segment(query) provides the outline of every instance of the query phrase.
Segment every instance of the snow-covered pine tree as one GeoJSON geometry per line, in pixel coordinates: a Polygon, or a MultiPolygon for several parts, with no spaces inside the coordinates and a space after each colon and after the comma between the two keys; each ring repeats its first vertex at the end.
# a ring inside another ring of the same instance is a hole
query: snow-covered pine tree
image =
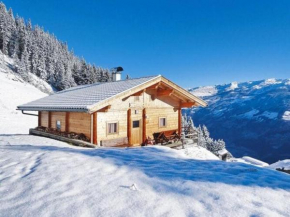
{"type": "MultiPolygon", "coordinates": [[[[218,151],[222,150],[226,148],[226,145],[224,141],[220,139],[218,140],[214,140],[214,139],[210,137],[210,134],[206,126],[204,124],[201,128],[201,126],[198,126],[196,129],[198,137],[198,142],[196,143],[200,146],[205,148],[216,155],[219,156],[219,155],[218,151]]],[[[229,151],[227,154],[227,159],[229,159],[233,157],[231,153],[229,151]]]]}
{"type": "Polygon", "coordinates": [[[198,137],[198,141],[197,145],[198,145],[204,148],[207,148],[207,144],[202,130],[201,126],[200,126],[196,128],[198,137]]]}
{"type": "Polygon", "coordinates": [[[32,73],[46,81],[59,90],[76,85],[92,83],[99,81],[106,82],[111,80],[111,75],[109,70],[87,64],[84,59],[81,59],[74,55],[72,51],[69,51],[67,44],[58,40],[54,35],[44,31],[41,27],[37,26],[33,27],[30,20],[25,24],[23,18],[16,16],[15,20],[12,9],[7,10],[3,2],[0,2],[0,49],[2,53],[15,59],[15,62],[22,64],[23,73],[32,73]],[[63,66],[59,65],[61,61],[63,66]],[[63,70],[64,74],[61,73],[63,70]]]}
{"type": "Polygon", "coordinates": [[[225,142],[222,140],[211,140],[209,141],[208,141],[207,145],[207,149],[213,153],[218,156],[219,155],[218,151],[225,149],[225,142]]]}

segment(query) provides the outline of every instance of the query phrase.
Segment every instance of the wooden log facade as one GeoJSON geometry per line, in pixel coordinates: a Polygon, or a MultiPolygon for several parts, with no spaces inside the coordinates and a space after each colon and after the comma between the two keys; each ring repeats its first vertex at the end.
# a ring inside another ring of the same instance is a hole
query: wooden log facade
{"type": "Polygon", "coordinates": [[[57,122],[60,122],[60,131],[82,133],[91,139],[91,143],[96,145],[105,144],[111,145],[115,142],[120,144],[120,141],[126,141],[130,145],[141,145],[148,137],[152,138],[154,133],[169,130],[176,130],[181,134],[181,109],[178,101],[163,95],[154,94],[155,90],[143,91],[140,96],[131,96],[125,99],[115,100],[110,107],[106,109],[102,109],[91,114],[79,112],[69,112],[43,111],[39,112],[39,126],[48,127],[56,129],[57,127],[57,122]],[[116,132],[109,132],[109,124],[116,124],[116,132]],[[160,124],[161,119],[165,120],[165,124],[164,126],[160,124]]]}
{"type": "Polygon", "coordinates": [[[179,135],[181,134],[181,120],[182,118],[181,109],[185,107],[188,108],[194,106],[206,106],[206,102],[193,95],[167,79],[161,76],[142,78],[131,80],[107,83],[102,84],[105,88],[99,88],[100,84],[95,86],[91,86],[80,88],[76,88],[70,91],[64,91],[51,97],[52,100],[48,101],[45,98],[41,99],[36,103],[32,102],[28,105],[18,106],[19,110],[38,111],[38,126],[40,126],[57,129],[64,132],[82,133],[89,138],[91,143],[95,145],[109,146],[120,145],[131,145],[129,146],[141,145],[149,137],[153,140],[153,133],[176,130],[179,135]],[[79,97],[87,100],[82,100],[91,104],[87,104],[75,106],[75,100],[79,97]],[[108,97],[98,101],[98,96],[113,94],[108,97]],[[65,103],[61,100],[65,97],[72,97],[67,99],[65,103]],[[74,91],[77,97],[70,94],[74,91]],[[111,92],[102,93],[110,89],[111,92]],[[68,107],[62,107],[64,103],[68,107]]]}

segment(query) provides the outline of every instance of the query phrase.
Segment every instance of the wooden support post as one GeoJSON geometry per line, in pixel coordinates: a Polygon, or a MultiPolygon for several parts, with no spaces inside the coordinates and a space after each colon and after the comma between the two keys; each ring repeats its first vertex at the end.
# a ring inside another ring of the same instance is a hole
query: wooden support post
{"type": "Polygon", "coordinates": [[[96,112],[94,113],[93,114],[93,144],[97,144],[97,112],[96,112]]]}
{"type": "Polygon", "coordinates": [[[127,114],[127,130],[128,144],[131,145],[131,109],[128,109],[127,114]]]}
{"type": "Polygon", "coordinates": [[[144,107],[142,114],[143,112],[142,117],[142,138],[143,142],[142,140],[143,144],[146,140],[146,110],[144,107]]]}
{"type": "Polygon", "coordinates": [[[38,111],[38,125],[40,128],[41,124],[41,111],[38,111]]]}
{"type": "Polygon", "coordinates": [[[51,111],[48,111],[48,128],[51,128],[51,111]]]}
{"type": "Polygon", "coordinates": [[[66,112],[65,115],[65,132],[69,132],[69,112],[66,112]]]}
{"type": "Polygon", "coordinates": [[[178,134],[180,137],[182,130],[182,117],[181,108],[179,108],[178,111],[178,134]]]}

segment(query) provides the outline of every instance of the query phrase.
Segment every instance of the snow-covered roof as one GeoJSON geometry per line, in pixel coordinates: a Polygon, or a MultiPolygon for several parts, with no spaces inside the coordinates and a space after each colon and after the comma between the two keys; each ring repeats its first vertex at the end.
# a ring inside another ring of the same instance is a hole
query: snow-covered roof
{"type": "Polygon", "coordinates": [[[280,169],[284,168],[286,170],[290,170],[290,159],[284,159],[286,160],[282,160],[277,162],[270,165],[269,167],[275,169],[280,168],[280,169]]]}
{"type": "Polygon", "coordinates": [[[39,111],[43,110],[54,111],[80,111],[85,112],[89,111],[89,107],[90,107],[100,102],[110,98],[123,92],[131,89],[147,82],[156,78],[160,77],[160,75],[156,76],[152,76],[132,79],[123,80],[112,82],[97,83],[86,85],[82,85],[58,92],[54,93],[54,94],[31,102],[18,106],[18,110],[39,111]]]}
{"type": "Polygon", "coordinates": [[[229,152],[225,149],[221,149],[223,150],[219,150],[218,153],[219,155],[223,155],[228,153],[229,152]]]}

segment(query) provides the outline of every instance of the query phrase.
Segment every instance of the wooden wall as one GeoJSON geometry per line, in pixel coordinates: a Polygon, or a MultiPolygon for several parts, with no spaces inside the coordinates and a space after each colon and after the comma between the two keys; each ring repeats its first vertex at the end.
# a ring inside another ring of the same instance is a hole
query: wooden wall
{"type": "Polygon", "coordinates": [[[57,129],[56,128],[56,122],[59,121],[61,122],[61,131],[65,131],[65,112],[51,112],[51,122],[50,124],[51,128],[57,129]]]}
{"type": "Polygon", "coordinates": [[[139,99],[134,96],[124,99],[119,99],[114,102],[108,112],[97,112],[97,123],[98,121],[97,130],[97,139],[99,143],[102,140],[107,140],[120,138],[127,137],[127,113],[128,109],[131,109],[131,121],[136,120],[140,120],[142,124],[142,112],[145,107],[146,109],[146,116],[148,117],[146,120],[146,137],[150,136],[152,139],[153,133],[163,131],[169,130],[178,129],[178,110],[176,109],[179,105],[179,102],[169,97],[157,97],[154,90],[149,91],[144,93],[139,97],[139,99]],[[119,134],[107,135],[107,122],[119,122],[119,134]],[[159,125],[159,117],[167,117],[167,126],[160,128],[159,125]]]}
{"type": "Polygon", "coordinates": [[[91,136],[91,115],[87,113],[70,112],[69,115],[69,126],[68,130],[69,132],[82,133],[86,135],[89,139],[91,136]]]}
{"type": "MultiPolygon", "coordinates": [[[[107,112],[98,112],[94,116],[88,113],[70,112],[66,121],[66,112],[50,112],[50,125],[52,128],[56,128],[56,121],[61,120],[61,131],[65,131],[79,133],[84,133],[87,137],[91,138],[91,133],[93,129],[91,125],[91,119],[93,116],[96,120],[97,136],[97,141],[98,145],[102,141],[116,139],[127,138],[128,134],[127,121],[128,109],[131,109],[131,121],[136,120],[140,120],[142,124],[142,114],[144,107],[146,111],[146,137],[150,136],[152,138],[152,133],[169,130],[178,129],[178,113],[179,101],[170,97],[158,97],[155,90],[150,90],[137,97],[133,96],[123,99],[116,99],[107,112]],[[118,133],[109,135],[107,133],[107,122],[118,122],[119,126],[118,133]],[[160,128],[159,125],[159,117],[167,117],[167,126],[160,128]],[[69,123],[67,128],[65,123],[69,123]]],[[[41,126],[48,127],[49,113],[45,111],[41,111],[41,126]]]]}
{"type": "Polygon", "coordinates": [[[41,114],[41,126],[46,127],[48,127],[48,112],[46,111],[42,111],[41,114]]]}
{"type": "MultiPolygon", "coordinates": [[[[82,133],[86,135],[86,136],[90,138],[91,134],[91,115],[87,113],[86,113],[69,112],[68,121],[68,126],[67,131],[69,132],[82,133]]],[[[56,128],[56,122],[58,119],[61,123],[61,131],[66,131],[66,112],[50,112],[51,116],[50,124],[51,128],[57,129],[56,128]]],[[[45,127],[49,127],[48,122],[48,120],[49,112],[45,111],[41,111],[41,126],[45,127]]]]}
{"type": "Polygon", "coordinates": [[[103,140],[107,140],[125,137],[127,137],[127,110],[119,110],[121,111],[117,111],[99,112],[97,114],[97,140],[99,141],[103,140]],[[118,134],[114,134],[108,135],[107,132],[107,123],[109,123],[110,122],[118,122],[119,124],[118,134]]]}
{"type": "Polygon", "coordinates": [[[163,109],[157,108],[151,108],[146,109],[147,118],[146,121],[146,137],[151,136],[149,137],[153,138],[152,134],[156,132],[171,130],[178,129],[178,112],[176,109],[172,108],[161,108],[163,109]],[[166,127],[159,127],[159,118],[161,117],[165,117],[167,121],[167,123],[166,127]]]}

